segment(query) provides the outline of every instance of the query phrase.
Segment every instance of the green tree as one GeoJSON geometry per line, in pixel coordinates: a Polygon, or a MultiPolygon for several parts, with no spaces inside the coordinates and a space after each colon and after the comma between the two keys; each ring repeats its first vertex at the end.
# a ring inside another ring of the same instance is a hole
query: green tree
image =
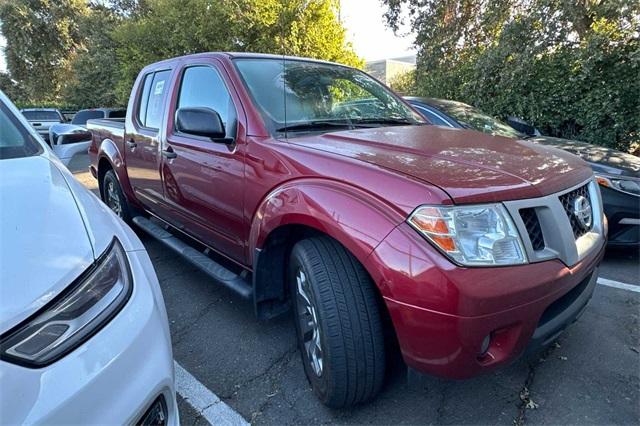
{"type": "Polygon", "coordinates": [[[0,13],[1,31],[7,41],[5,52],[8,70],[11,79],[17,82],[22,89],[23,102],[35,103],[60,101],[64,80],[70,69],[70,64],[83,37],[79,30],[78,22],[87,12],[87,3],[83,0],[13,0],[0,2],[0,13]]]}
{"type": "Polygon", "coordinates": [[[24,91],[17,81],[13,80],[8,73],[0,73],[0,90],[2,90],[9,99],[14,100],[20,100],[24,98],[24,91]]]}
{"type": "Polygon", "coordinates": [[[345,39],[345,31],[336,16],[335,0],[186,0],[179,2],[168,0],[147,0],[146,11],[133,19],[127,20],[115,29],[114,38],[117,43],[117,54],[122,75],[118,87],[118,95],[121,100],[128,98],[133,80],[143,66],[156,61],[176,56],[207,51],[250,51],[304,56],[340,62],[361,67],[362,63],[345,39]]]}
{"type": "Polygon", "coordinates": [[[389,82],[389,87],[399,94],[405,96],[414,94],[416,90],[416,75],[415,70],[411,70],[399,74],[393,77],[389,82]]]}
{"type": "Polygon", "coordinates": [[[498,0],[448,0],[439,2],[432,0],[382,0],[388,7],[387,18],[390,25],[397,28],[403,18],[408,20],[416,35],[418,58],[416,77],[418,94],[467,101],[497,116],[516,115],[521,116],[552,135],[583,140],[626,150],[640,141],[640,43],[638,32],[640,25],[640,2],[629,0],[536,0],[530,1],[498,0]]]}
{"type": "Polygon", "coordinates": [[[120,76],[116,53],[116,44],[111,35],[111,29],[118,25],[125,19],[122,14],[116,13],[111,9],[98,4],[91,4],[89,13],[82,17],[78,25],[84,37],[82,45],[78,47],[76,55],[70,65],[69,73],[65,79],[63,97],[66,103],[81,108],[101,107],[126,105],[126,102],[119,102],[115,92],[120,76]]]}

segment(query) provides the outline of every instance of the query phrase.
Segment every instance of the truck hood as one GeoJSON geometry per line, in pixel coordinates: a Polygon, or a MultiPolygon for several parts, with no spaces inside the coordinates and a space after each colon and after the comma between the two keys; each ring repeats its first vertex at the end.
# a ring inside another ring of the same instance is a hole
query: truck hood
{"type": "Polygon", "coordinates": [[[636,177],[640,177],[640,158],[633,155],[605,147],[586,143],[579,141],[545,136],[541,136],[528,140],[544,145],[555,147],[571,153],[580,157],[591,164],[594,171],[615,175],[636,177]]]}
{"type": "Polygon", "coordinates": [[[570,187],[588,179],[593,174],[589,166],[577,157],[557,149],[533,143],[488,135],[483,133],[462,129],[453,129],[435,126],[403,126],[333,132],[320,135],[298,137],[289,139],[290,143],[359,160],[441,187],[456,203],[491,202],[544,196],[570,187]]]}
{"type": "Polygon", "coordinates": [[[72,283],[94,260],[94,251],[82,217],[72,192],[63,175],[56,165],[44,155],[24,158],[0,160],[0,279],[0,334],[22,321],[39,309],[72,283]]]}

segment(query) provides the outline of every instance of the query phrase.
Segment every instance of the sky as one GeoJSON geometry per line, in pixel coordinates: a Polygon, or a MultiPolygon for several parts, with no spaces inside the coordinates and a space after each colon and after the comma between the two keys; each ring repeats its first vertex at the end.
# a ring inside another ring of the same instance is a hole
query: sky
{"type": "MultiPolygon", "coordinates": [[[[340,0],[341,10],[340,17],[347,30],[347,38],[352,43],[357,54],[367,61],[404,56],[416,53],[412,46],[412,36],[406,36],[402,37],[394,35],[393,31],[385,26],[383,15],[385,10],[378,0],[340,0]]],[[[6,71],[6,63],[3,48],[7,42],[0,34],[0,72],[6,71]]],[[[404,28],[399,31],[405,34],[408,29],[404,28]]]]}
{"type": "MultiPolygon", "coordinates": [[[[348,40],[352,43],[357,54],[367,61],[404,56],[415,54],[415,50],[412,46],[413,39],[410,35],[402,37],[394,35],[393,31],[385,26],[383,15],[385,11],[379,0],[340,0],[342,24],[346,27],[348,40]]],[[[408,28],[400,28],[400,34],[408,34],[408,28]]]]}

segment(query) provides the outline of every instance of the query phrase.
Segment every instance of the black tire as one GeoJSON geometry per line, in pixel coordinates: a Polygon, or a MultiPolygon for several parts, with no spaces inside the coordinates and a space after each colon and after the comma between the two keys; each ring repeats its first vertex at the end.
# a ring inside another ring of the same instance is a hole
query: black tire
{"type": "Polygon", "coordinates": [[[336,408],[346,407],[372,399],[382,387],[385,370],[385,352],[383,330],[374,284],[360,263],[339,243],[328,237],[313,237],[299,242],[294,246],[290,258],[288,275],[293,303],[297,337],[305,372],[316,395],[325,405],[336,408]],[[314,356],[305,345],[315,341],[315,329],[319,330],[320,351],[311,351],[320,356],[321,362],[313,363],[314,356]],[[303,287],[314,310],[313,314],[309,309],[305,298],[299,295],[299,284],[303,287]],[[301,270],[305,277],[299,276],[301,270]],[[303,333],[303,327],[308,331],[303,333]],[[315,324],[311,319],[316,318],[315,324]]]}
{"type": "Polygon", "coordinates": [[[103,178],[101,192],[101,197],[104,203],[122,219],[127,223],[131,225],[132,214],[132,210],[128,203],[117,178],[113,170],[108,170],[105,174],[103,178]]]}

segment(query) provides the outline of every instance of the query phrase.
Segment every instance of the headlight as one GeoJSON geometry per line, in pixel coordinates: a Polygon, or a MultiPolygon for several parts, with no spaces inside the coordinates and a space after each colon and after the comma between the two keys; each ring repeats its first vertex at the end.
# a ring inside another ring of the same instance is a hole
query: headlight
{"type": "Polygon", "coordinates": [[[602,175],[596,174],[596,180],[599,185],[619,191],[633,195],[640,196],[640,180],[635,180],[609,176],[602,175]]]}
{"type": "Polygon", "coordinates": [[[42,367],[55,361],[76,348],[103,327],[126,303],[132,291],[132,280],[125,253],[119,242],[115,238],[104,254],[70,286],[39,311],[22,323],[0,337],[0,358],[31,367],[42,367]]]}
{"type": "Polygon", "coordinates": [[[502,204],[492,204],[489,205],[440,207],[432,206],[422,206],[415,210],[409,218],[409,223],[437,247],[441,251],[456,263],[467,266],[481,266],[525,264],[527,260],[522,242],[510,216],[502,204]]]}

